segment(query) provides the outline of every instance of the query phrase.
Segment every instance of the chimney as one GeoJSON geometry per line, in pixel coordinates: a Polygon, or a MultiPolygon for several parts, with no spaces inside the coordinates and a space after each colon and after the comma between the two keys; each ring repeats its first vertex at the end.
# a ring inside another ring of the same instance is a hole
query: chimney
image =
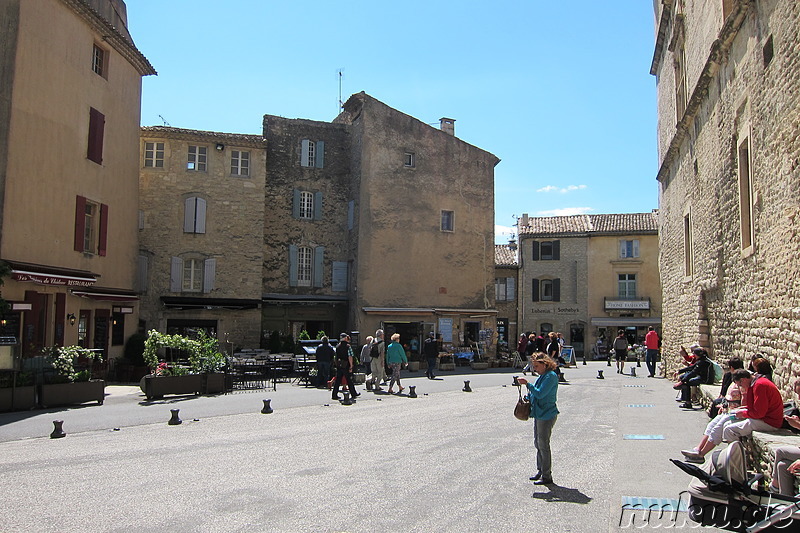
{"type": "Polygon", "coordinates": [[[518,222],[519,226],[528,226],[529,222],[529,218],[527,213],[523,213],[522,216],[518,222]]]}
{"type": "Polygon", "coordinates": [[[442,117],[444,118],[440,118],[440,129],[444,132],[454,136],[455,134],[454,127],[455,119],[442,117]]]}

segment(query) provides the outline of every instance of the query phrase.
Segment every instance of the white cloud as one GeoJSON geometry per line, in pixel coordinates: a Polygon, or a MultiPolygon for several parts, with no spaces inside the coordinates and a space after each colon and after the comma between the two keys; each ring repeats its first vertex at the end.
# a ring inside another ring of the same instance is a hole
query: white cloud
{"type": "Polygon", "coordinates": [[[570,185],[566,187],[562,188],[556,187],[558,186],[549,185],[536,190],[536,192],[542,193],[557,192],[563,194],[579,190],[587,189],[587,186],[583,184],[580,185],[570,185]]]}
{"type": "Polygon", "coordinates": [[[594,210],[593,208],[587,207],[567,207],[558,209],[542,211],[536,213],[536,216],[540,216],[544,217],[551,216],[568,216],[586,214],[594,210]]]}
{"type": "Polygon", "coordinates": [[[495,244],[508,244],[509,238],[516,236],[516,227],[512,226],[507,226],[495,225],[494,228],[495,240],[495,244]]]}

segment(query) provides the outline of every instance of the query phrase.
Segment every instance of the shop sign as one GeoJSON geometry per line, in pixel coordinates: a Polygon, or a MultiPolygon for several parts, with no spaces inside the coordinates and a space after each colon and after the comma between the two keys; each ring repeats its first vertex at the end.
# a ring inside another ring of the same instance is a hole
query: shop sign
{"type": "Polygon", "coordinates": [[[605,310],[650,310],[650,302],[647,300],[607,300],[605,303],[605,310]]]}
{"type": "Polygon", "coordinates": [[[14,280],[22,282],[31,282],[43,285],[64,286],[71,286],[86,287],[91,286],[97,281],[92,278],[83,278],[36,273],[16,271],[12,271],[14,280]]]}

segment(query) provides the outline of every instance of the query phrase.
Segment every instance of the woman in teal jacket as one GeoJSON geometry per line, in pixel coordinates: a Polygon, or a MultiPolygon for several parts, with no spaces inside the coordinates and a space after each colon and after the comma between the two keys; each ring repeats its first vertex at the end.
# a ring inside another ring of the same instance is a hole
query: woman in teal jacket
{"type": "Polygon", "coordinates": [[[527,386],[529,392],[527,396],[531,403],[531,416],[534,420],[534,445],[536,449],[537,474],[529,478],[537,485],[553,484],[552,473],[552,461],[550,443],[550,438],[559,412],[556,405],[559,378],[555,371],[557,365],[554,360],[542,354],[532,358],[532,365],[534,370],[539,376],[534,384],[530,384],[525,378],[518,378],[519,383],[527,386]]]}
{"type": "Polygon", "coordinates": [[[403,393],[404,387],[400,386],[400,373],[401,365],[407,363],[407,359],[405,350],[399,341],[400,336],[397,332],[390,337],[392,341],[386,348],[386,362],[392,370],[391,378],[388,389],[388,393],[393,393],[392,387],[396,382],[399,388],[399,393],[403,393]]]}

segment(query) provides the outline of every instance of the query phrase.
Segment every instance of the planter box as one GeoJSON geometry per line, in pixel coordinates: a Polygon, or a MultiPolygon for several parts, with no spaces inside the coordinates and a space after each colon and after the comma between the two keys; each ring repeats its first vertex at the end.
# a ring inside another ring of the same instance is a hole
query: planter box
{"type": "Polygon", "coordinates": [[[471,366],[473,370],[485,370],[489,368],[489,363],[487,362],[473,362],[472,361],[471,366]]]}
{"type": "Polygon", "coordinates": [[[192,374],[181,376],[156,376],[152,375],[144,376],[140,382],[140,387],[148,400],[163,398],[164,395],[177,395],[200,394],[203,390],[203,377],[199,374],[192,374]]]}
{"type": "Polygon", "coordinates": [[[226,392],[227,389],[226,384],[226,377],[224,373],[202,374],[205,382],[204,389],[204,394],[217,394],[226,392]]]}
{"type": "Polygon", "coordinates": [[[12,388],[4,388],[0,389],[0,411],[19,410],[25,410],[33,408],[36,404],[35,399],[35,386],[17,386],[13,391],[13,405],[12,402],[12,388]]]}
{"type": "Polygon", "coordinates": [[[411,372],[415,372],[419,371],[420,367],[420,362],[418,361],[409,361],[408,364],[407,370],[411,372]]]}
{"type": "Polygon", "coordinates": [[[451,371],[455,370],[455,364],[453,363],[440,363],[439,368],[439,370],[444,371],[451,371]]]}
{"type": "Polygon", "coordinates": [[[97,401],[99,405],[103,405],[105,393],[105,380],[92,380],[84,382],[53,384],[46,384],[42,385],[39,393],[39,404],[43,407],[48,407],[62,405],[79,404],[91,401],[97,401]]]}

